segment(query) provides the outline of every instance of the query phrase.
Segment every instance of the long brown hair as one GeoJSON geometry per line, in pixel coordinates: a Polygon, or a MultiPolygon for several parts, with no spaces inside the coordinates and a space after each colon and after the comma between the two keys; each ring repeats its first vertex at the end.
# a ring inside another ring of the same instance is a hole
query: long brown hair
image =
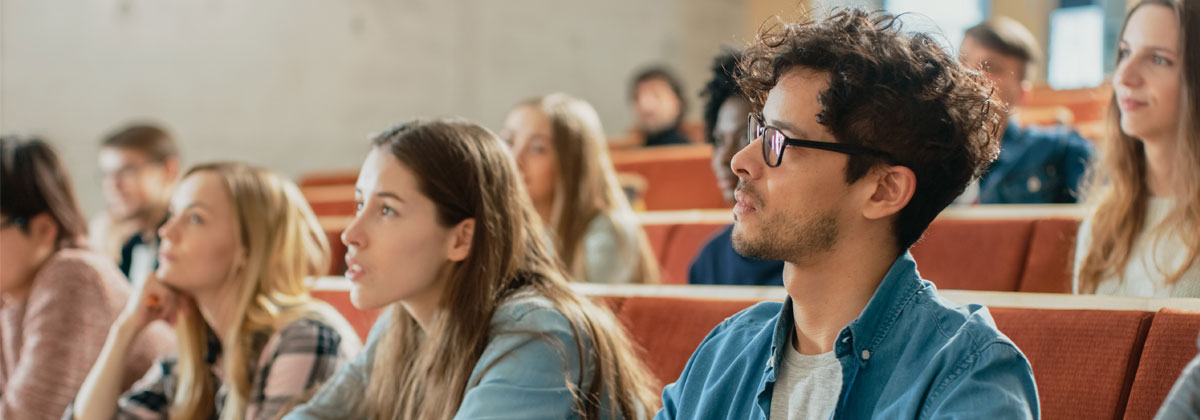
{"type": "Polygon", "coordinates": [[[1091,217],[1091,242],[1078,270],[1079,291],[1092,294],[1102,279],[1122,273],[1128,263],[1139,235],[1146,228],[1152,228],[1155,236],[1175,234],[1187,245],[1187,257],[1182,266],[1170,268],[1174,272],[1166,272],[1165,284],[1173,284],[1185,274],[1200,256],[1200,141],[1200,78],[1196,73],[1200,68],[1200,55],[1191,51],[1200,48],[1200,7],[1194,1],[1144,0],[1130,9],[1125,18],[1125,27],[1135,11],[1144,6],[1158,6],[1172,9],[1179,20],[1181,64],[1181,82],[1180,109],[1171,193],[1175,201],[1174,207],[1158,227],[1144,226],[1150,194],[1147,184],[1147,157],[1141,140],[1124,133],[1120,126],[1120,114],[1115,91],[1110,101],[1107,113],[1107,136],[1100,146],[1100,158],[1095,161],[1089,171],[1088,201],[1096,208],[1091,217]]]}
{"type": "MultiPolygon", "coordinates": [[[[311,318],[330,325],[340,333],[342,346],[357,346],[357,337],[347,322],[332,307],[309,297],[306,279],[326,272],[330,259],[330,247],[313,212],[294,183],[268,170],[240,163],[224,162],[198,165],[190,169],[184,178],[200,172],[214,173],[222,179],[235,207],[239,236],[245,263],[231,269],[227,279],[238,284],[233,324],[228,337],[222,337],[222,364],[228,389],[220,419],[241,419],[246,411],[253,375],[252,369],[262,345],[255,337],[267,337],[298,318],[311,318]]],[[[206,353],[210,330],[195,305],[186,305],[182,311],[176,328],[179,345],[179,361],[175,368],[179,379],[171,411],[171,418],[184,419],[210,418],[214,406],[212,402],[216,391],[206,353]]]]}
{"type": "MultiPolygon", "coordinates": [[[[616,417],[649,417],[658,406],[650,375],[635,355],[628,340],[610,312],[570,290],[559,266],[538,230],[540,225],[522,185],[514,162],[497,136],[476,124],[457,120],[412,121],[384,132],[374,139],[374,146],[390,152],[417,177],[420,191],[435,203],[439,225],[452,226],[472,217],[476,225],[468,259],[446,265],[441,272],[446,291],[427,329],[422,329],[400,303],[392,304],[390,326],[379,341],[365,398],[359,409],[369,417],[379,419],[450,419],[460,406],[472,372],[493,332],[489,326],[499,304],[519,293],[532,292],[549,300],[571,324],[582,367],[591,364],[591,382],[567,385],[574,392],[576,412],[586,419],[598,418],[602,404],[616,417]]],[[[541,335],[535,339],[555,340],[541,335]]]]}
{"type": "Polygon", "coordinates": [[[82,247],[87,233],[87,224],[74,195],[69,176],[55,150],[39,138],[13,135],[0,136],[0,212],[13,219],[20,220],[19,228],[28,233],[30,219],[42,213],[48,214],[57,226],[56,249],[82,247]]]}
{"type": "Polygon", "coordinates": [[[640,227],[631,233],[621,228],[622,224],[635,223],[636,217],[621,188],[608,152],[604,132],[597,113],[589,103],[561,93],[557,93],[524,100],[515,107],[531,107],[543,113],[550,121],[551,137],[556,155],[559,177],[557,183],[551,219],[544,222],[554,230],[558,255],[570,270],[573,280],[585,282],[596,280],[587,278],[586,257],[582,244],[590,222],[597,217],[608,217],[618,228],[620,254],[625,255],[629,246],[636,246],[637,259],[633,274],[634,283],[658,283],[659,268],[648,239],[640,227]]]}

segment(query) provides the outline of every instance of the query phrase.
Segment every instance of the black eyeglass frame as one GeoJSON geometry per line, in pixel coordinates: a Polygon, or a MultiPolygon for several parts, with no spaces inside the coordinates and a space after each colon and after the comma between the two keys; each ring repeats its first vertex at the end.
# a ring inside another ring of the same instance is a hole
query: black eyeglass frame
{"type": "Polygon", "coordinates": [[[888,153],[870,147],[841,143],[825,142],[802,139],[789,138],[778,128],[767,125],[761,115],[754,113],[748,113],[747,140],[750,144],[756,139],[762,137],[762,156],[768,167],[777,167],[781,164],[783,154],[787,146],[792,146],[830,151],[850,155],[873,155],[881,158],[888,159],[888,153]],[[774,132],[773,137],[778,137],[780,146],[774,162],[769,158],[771,151],[771,142],[765,137],[768,131],[774,132]]]}

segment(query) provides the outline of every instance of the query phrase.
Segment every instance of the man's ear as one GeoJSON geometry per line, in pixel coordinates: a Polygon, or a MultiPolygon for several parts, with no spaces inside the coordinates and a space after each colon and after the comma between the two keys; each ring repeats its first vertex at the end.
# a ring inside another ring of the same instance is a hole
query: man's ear
{"type": "Polygon", "coordinates": [[[874,190],[863,209],[863,216],[871,220],[881,219],[898,213],[909,203],[915,193],[916,177],[912,170],[904,166],[883,166],[876,168],[870,176],[874,178],[874,190]]]}
{"type": "Polygon", "coordinates": [[[475,226],[475,218],[469,218],[460,222],[452,228],[451,237],[449,243],[449,248],[447,254],[447,258],[451,261],[457,262],[465,260],[469,256],[474,236],[475,226]]]}
{"type": "Polygon", "coordinates": [[[41,213],[29,219],[27,231],[38,249],[46,249],[52,252],[57,246],[57,241],[59,234],[59,227],[53,218],[49,213],[41,213]]]}

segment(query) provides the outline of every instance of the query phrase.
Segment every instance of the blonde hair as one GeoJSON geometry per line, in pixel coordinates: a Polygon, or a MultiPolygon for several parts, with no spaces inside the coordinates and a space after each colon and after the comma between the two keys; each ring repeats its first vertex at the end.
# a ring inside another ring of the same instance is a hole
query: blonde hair
{"type": "MultiPolygon", "coordinates": [[[[491,328],[493,315],[502,303],[526,292],[548,299],[572,327],[582,372],[590,364],[591,382],[575,385],[568,380],[570,372],[564,372],[564,381],[574,396],[574,410],[584,419],[598,418],[605,403],[614,417],[651,417],[658,404],[652,378],[635,354],[632,345],[610,311],[575,293],[567,284],[560,265],[542,239],[536,215],[519,179],[515,163],[495,134],[475,124],[454,119],[410,122],[380,134],[374,141],[375,147],[388,151],[416,176],[421,193],[434,201],[440,226],[453,226],[468,218],[476,221],[469,257],[465,261],[445,264],[439,276],[446,289],[431,322],[423,330],[400,303],[392,304],[390,326],[379,340],[365,397],[358,408],[364,416],[376,419],[452,419],[461,404],[472,373],[495,330],[491,328]]],[[[554,345],[567,345],[545,334],[533,332],[531,338],[551,341],[554,345]]]]}
{"type": "Polygon", "coordinates": [[[1148,5],[1167,7],[1174,11],[1180,22],[1181,83],[1180,110],[1176,144],[1170,193],[1175,201],[1173,207],[1158,227],[1144,226],[1150,194],[1146,181],[1147,173],[1146,154],[1141,140],[1124,133],[1120,126],[1120,113],[1115,92],[1111,98],[1107,113],[1107,136],[1100,146],[1100,159],[1094,161],[1089,173],[1088,201],[1095,209],[1091,217],[1091,240],[1078,271],[1080,292],[1092,294],[1105,277],[1121,275],[1128,263],[1139,235],[1146,228],[1153,228],[1149,233],[1155,237],[1177,234],[1187,246],[1187,257],[1181,267],[1166,267],[1164,284],[1174,284],[1192,267],[1200,255],[1200,184],[1200,80],[1195,73],[1200,67],[1200,55],[1189,51],[1190,46],[1200,46],[1200,11],[1193,1],[1190,7],[1187,2],[1167,0],[1145,0],[1134,6],[1126,15],[1126,23],[1138,8],[1148,5]]]}
{"type": "Polygon", "coordinates": [[[582,244],[590,222],[597,217],[607,217],[617,226],[619,255],[625,255],[631,243],[636,247],[637,260],[634,275],[634,283],[659,283],[659,268],[648,239],[639,226],[630,238],[628,231],[620,228],[622,221],[635,220],[632,209],[619,183],[607,149],[606,141],[598,114],[590,104],[562,93],[556,93],[523,101],[515,107],[531,107],[540,111],[550,120],[552,140],[557,159],[559,176],[556,184],[552,214],[545,224],[554,230],[558,254],[569,269],[574,281],[589,282],[587,272],[585,251],[582,244]]]}
{"type": "MultiPolygon", "coordinates": [[[[244,263],[232,266],[226,280],[238,284],[232,325],[226,337],[222,337],[223,376],[229,390],[219,417],[223,419],[242,419],[246,411],[253,375],[252,369],[264,343],[254,337],[267,336],[300,318],[310,318],[329,324],[342,333],[343,343],[357,343],[357,336],[343,318],[330,306],[310,298],[305,278],[325,273],[330,261],[330,247],[314,214],[295,184],[267,170],[241,163],[221,162],[198,165],[190,169],[184,178],[202,172],[217,174],[223,181],[234,205],[244,263]]],[[[206,352],[210,329],[194,305],[185,305],[176,326],[180,359],[175,367],[178,382],[169,417],[180,419],[210,418],[214,407],[215,389],[206,352]]]]}

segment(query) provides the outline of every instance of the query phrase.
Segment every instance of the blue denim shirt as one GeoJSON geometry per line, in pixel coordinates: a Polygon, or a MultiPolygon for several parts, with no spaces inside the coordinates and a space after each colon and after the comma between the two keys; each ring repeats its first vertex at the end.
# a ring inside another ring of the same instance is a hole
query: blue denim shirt
{"type": "Polygon", "coordinates": [[[1091,143],[1067,127],[1020,127],[1010,121],[1003,135],[1000,154],[979,180],[980,190],[978,199],[981,204],[1019,204],[1074,203],[1078,201],[1079,186],[1092,153],[1091,143]]]}
{"type": "MultiPolygon", "coordinates": [[[[1039,419],[1038,399],[1032,369],[1020,350],[995,327],[987,309],[979,305],[956,306],[939,297],[933,284],[920,278],[913,257],[906,253],[895,262],[860,315],[840,331],[833,350],[842,367],[843,383],[832,419],[1039,419]]],[[[763,302],[734,315],[715,328],[697,348],[678,380],[663,390],[663,407],[655,419],[768,419],[776,376],[775,366],[779,365],[794,329],[790,298],[787,302],[763,302]]]]}

